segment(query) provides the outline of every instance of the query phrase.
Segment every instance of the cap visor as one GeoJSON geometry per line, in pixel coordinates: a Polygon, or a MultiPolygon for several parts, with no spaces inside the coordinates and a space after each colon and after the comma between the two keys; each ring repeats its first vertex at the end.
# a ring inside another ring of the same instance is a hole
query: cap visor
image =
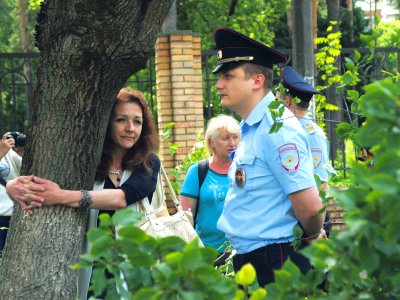
{"type": "Polygon", "coordinates": [[[214,74],[216,74],[220,72],[221,71],[222,71],[223,64],[221,64],[217,65],[217,67],[211,72],[214,74]]]}

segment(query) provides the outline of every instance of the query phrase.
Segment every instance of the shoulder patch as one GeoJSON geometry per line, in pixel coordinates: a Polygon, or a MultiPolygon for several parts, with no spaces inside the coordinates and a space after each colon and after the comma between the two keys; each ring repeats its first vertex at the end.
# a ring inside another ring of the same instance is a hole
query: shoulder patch
{"type": "Polygon", "coordinates": [[[298,169],[300,160],[298,150],[296,144],[292,143],[288,143],[279,147],[279,151],[280,161],[284,171],[290,174],[294,174],[297,170],[298,169]]]}
{"type": "Polygon", "coordinates": [[[320,148],[311,148],[311,151],[313,163],[314,169],[319,167],[321,165],[322,159],[322,149],[320,148]]]}

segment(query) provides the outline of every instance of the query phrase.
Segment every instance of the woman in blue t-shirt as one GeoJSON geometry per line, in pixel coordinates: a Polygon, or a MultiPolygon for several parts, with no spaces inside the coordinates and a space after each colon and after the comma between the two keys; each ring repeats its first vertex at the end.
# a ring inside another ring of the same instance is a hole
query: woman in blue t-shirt
{"type": "Polygon", "coordinates": [[[225,251],[223,246],[226,240],[224,233],[216,228],[216,224],[221,214],[224,204],[225,197],[229,187],[228,175],[228,170],[232,162],[230,155],[238,146],[240,139],[240,131],[238,122],[232,117],[223,115],[210,119],[205,136],[205,144],[208,151],[211,155],[208,159],[209,167],[200,190],[199,188],[198,163],[192,164],[189,169],[185,178],[179,199],[184,210],[191,210],[195,217],[195,228],[205,246],[210,246],[221,252],[225,251]]]}

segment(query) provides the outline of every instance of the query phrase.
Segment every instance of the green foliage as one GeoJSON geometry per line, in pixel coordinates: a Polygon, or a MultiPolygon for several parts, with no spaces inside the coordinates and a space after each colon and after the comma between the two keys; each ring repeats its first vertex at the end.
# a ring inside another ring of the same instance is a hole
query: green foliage
{"type": "Polygon", "coordinates": [[[106,299],[178,299],[239,299],[264,299],[265,290],[257,289],[250,298],[234,298],[238,291],[237,283],[251,285],[255,279],[255,272],[253,266],[245,266],[237,275],[236,282],[222,275],[212,264],[218,252],[210,247],[200,248],[196,240],[187,244],[177,237],[153,238],[134,225],[141,219],[142,215],[129,209],[124,209],[115,213],[112,218],[107,214],[101,214],[99,227],[88,232],[88,236],[91,246],[88,254],[81,256],[81,260],[71,268],[78,269],[93,266],[92,283],[90,288],[96,297],[106,292],[106,299]],[[106,271],[112,276],[107,277],[106,271]]]}
{"type": "Polygon", "coordinates": [[[42,0],[29,0],[28,5],[28,9],[34,11],[38,11],[40,7],[40,4],[44,1],[42,0]]]}
{"type": "Polygon", "coordinates": [[[191,164],[209,156],[205,147],[203,134],[201,131],[196,133],[196,142],[191,151],[183,158],[182,163],[178,165],[170,172],[174,179],[172,185],[176,193],[180,195],[180,191],[183,184],[184,178],[191,164]]]}
{"type": "MultiPolygon", "coordinates": [[[[273,102],[272,100],[268,107],[270,111],[272,118],[274,122],[270,129],[269,134],[275,133],[279,131],[283,126],[283,121],[281,118],[285,110],[285,108],[281,101],[275,100],[273,102]]],[[[279,88],[281,89],[284,87],[280,84],[279,88]]],[[[283,96],[284,92],[280,94],[283,96]]]]}
{"type": "Polygon", "coordinates": [[[221,0],[207,1],[185,0],[179,0],[176,2],[177,8],[177,25],[178,29],[183,30],[191,29],[193,32],[200,33],[202,37],[202,49],[210,50],[214,48],[214,43],[212,37],[213,30],[219,27],[228,27],[241,32],[246,35],[268,45],[273,46],[272,42],[275,37],[274,32],[281,17],[285,15],[288,8],[289,1],[274,0],[270,1],[261,0],[243,1],[227,1],[221,0]]]}
{"type": "MultiPolygon", "coordinates": [[[[204,142],[203,131],[198,131],[200,132],[196,132],[196,142],[191,151],[182,159],[182,163],[178,165],[170,171],[170,173],[174,179],[171,183],[175,191],[179,196],[180,190],[183,184],[184,178],[191,164],[209,156],[206,149],[204,142]]],[[[165,126],[163,134],[163,138],[164,142],[168,148],[170,155],[174,155],[178,147],[178,143],[171,143],[170,141],[172,134],[173,129],[175,124],[172,121],[165,126]]]]}
{"type": "Polygon", "coordinates": [[[382,34],[378,37],[377,42],[377,46],[380,47],[400,47],[400,20],[392,20],[394,21],[386,22],[382,22],[378,25],[378,29],[381,30],[382,34]]]}
{"type": "MultiPolygon", "coordinates": [[[[368,21],[365,17],[364,13],[360,7],[354,7],[355,0],[353,2],[353,6],[352,11],[348,10],[346,5],[342,4],[346,1],[340,1],[338,24],[339,28],[338,29],[342,34],[340,41],[343,47],[350,48],[360,47],[364,46],[360,38],[360,34],[364,32],[368,25],[368,21]]],[[[328,22],[327,1],[318,1],[317,11],[318,27],[318,31],[317,35],[322,36],[330,25],[328,22]]]]}
{"type": "Polygon", "coordinates": [[[364,164],[355,164],[353,168],[358,184],[349,187],[346,191],[334,190],[335,197],[345,210],[346,229],[334,235],[328,240],[319,240],[301,250],[313,263],[315,269],[301,277],[297,268],[289,261],[285,263],[283,269],[276,272],[276,282],[266,286],[267,298],[274,299],[341,299],[396,299],[400,297],[399,273],[400,269],[400,234],[399,230],[400,222],[397,215],[400,208],[399,196],[400,190],[400,117],[400,83],[391,77],[365,87],[366,94],[361,97],[360,109],[367,118],[368,122],[350,136],[358,143],[367,144],[373,146],[375,165],[371,168],[364,164]],[[315,288],[324,276],[328,277],[329,288],[327,292],[315,288]]]}
{"type": "Polygon", "coordinates": [[[2,0],[0,8],[0,52],[12,52],[16,51],[20,49],[19,36],[19,27],[18,10],[15,1],[9,0],[2,0]]]}
{"type": "Polygon", "coordinates": [[[170,155],[173,155],[176,151],[178,147],[178,144],[176,143],[171,143],[170,140],[172,135],[172,131],[175,124],[174,122],[171,122],[166,124],[164,129],[163,136],[164,141],[165,141],[170,153],[170,155]]]}
{"type": "MultiPolygon", "coordinates": [[[[215,45],[212,34],[215,29],[219,27],[228,27],[238,31],[269,46],[274,47],[274,40],[281,40],[283,36],[276,36],[276,32],[282,32],[284,27],[288,32],[286,23],[282,23],[288,9],[290,9],[288,0],[273,0],[268,1],[262,0],[228,1],[220,0],[208,1],[186,0],[176,0],[177,12],[177,28],[180,30],[190,30],[201,35],[202,43],[202,49],[207,50],[214,49],[215,45]]],[[[206,84],[203,84],[204,88],[204,107],[206,108],[205,123],[212,117],[221,114],[229,114],[229,111],[221,107],[219,95],[215,88],[206,89],[206,84]]],[[[206,76],[210,75],[208,85],[213,86],[218,78],[212,74],[205,74],[203,71],[203,83],[206,82],[206,76]]],[[[216,67],[216,55],[208,59],[208,69],[216,67]]]]}
{"type": "Polygon", "coordinates": [[[369,299],[394,299],[400,296],[400,288],[398,281],[400,261],[399,250],[400,234],[397,229],[400,224],[395,212],[400,208],[398,199],[400,183],[400,178],[398,172],[400,168],[400,123],[399,119],[400,105],[400,86],[398,81],[388,78],[365,87],[366,94],[362,98],[360,106],[368,121],[354,136],[354,140],[358,143],[373,146],[375,165],[371,169],[361,163],[353,166],[355,176],[359,182],[358,186],[351,187],[345,192],[336,195],[346,211],[345,220],[348,230],[341,232],[337,237],[337,243],[331,244],[336,253],[332,259],[336,263],[331,272],[332,281],[330,287],[333,291],[345,296],[349,299],[361,294],[368,295],[369,299]]]}

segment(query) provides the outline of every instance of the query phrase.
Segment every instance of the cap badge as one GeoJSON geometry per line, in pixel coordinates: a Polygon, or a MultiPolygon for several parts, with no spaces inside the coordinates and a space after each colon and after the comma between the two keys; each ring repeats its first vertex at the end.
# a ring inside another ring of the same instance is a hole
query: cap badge
{"type": "Polygon", "coordinates": [[[241,188],[245,185],[246,181],[246,177],[245,170],[242,168],[237,168],[235,174],[235,181],[237,186],[241,188]]]}
{"type": "Polygon", "coordinates": [[[217,56],[218,60],[221,60],[222,58],[222,50],[220,50],[217,52],[217,56]]]}

